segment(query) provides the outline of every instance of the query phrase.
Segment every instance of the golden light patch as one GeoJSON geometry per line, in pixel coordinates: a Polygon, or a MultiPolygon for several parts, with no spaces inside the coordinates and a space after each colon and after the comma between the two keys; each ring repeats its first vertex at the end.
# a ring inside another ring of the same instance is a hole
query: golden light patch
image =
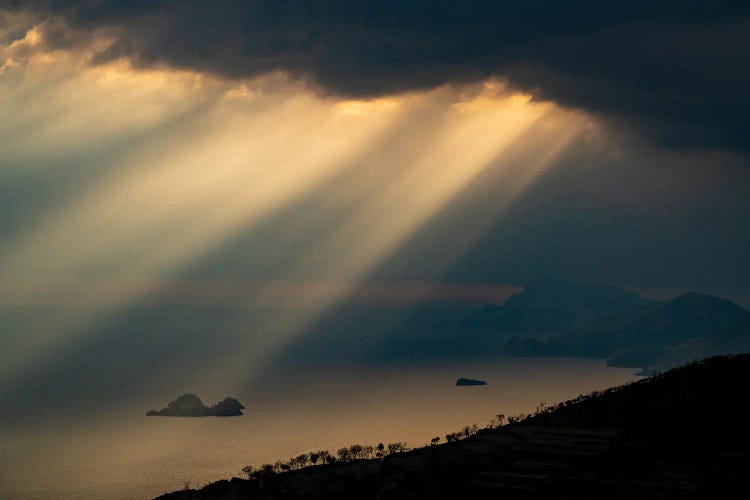
{"type": "Polygon", "coordinates": [[[43,38],[39,28],[35,26],[29,30],[23,38],[16,41],[10,44],[10,48],[17,47],[23,45],[28,45],[32,47],[36,46],[42,42],[43,38]]]}
{"type": "Polygon", "coordinates": [[[241,84],[241,85],[233,87],[224,92],[223,97],[227,99],[237,99],[235,98],[243,99],[254,98],[257,94],[257,92],[251,89],[245,84],[241,84]]]}
{"type": "Polygon", "coordinates": [[[126,60],[117,60],[107,64],[92,67],[87,70],[99,84],[111,86],[122,85],[137,87],[144,91],[167,89],[175,92],[180,91],[196,91],[201,90],[206,79],[203,73],[188,71],[178,71],[167,69],[136,69],[126,60]]]}
{"type": "Polygon", "coordinates": [[[532,96],[520,93],[506,94],[499,93],[496,88],[488,89],[473,97],[455,102],[452,106],[456,111],[474,113],[489,109],[502,107],[508,109],[528,109],[530,112],[533,108],[544,109],[545,104],[539,103],[532,103],[532,96]]]}
{"type": "Polygon", "coordinates": [[[348,100],[336,103],[335,108],[336,112],[342,115],[351,116],[357,116],[386,111],[396,110],[399,106],[399,101],[395,98],[381,98],[370,100],[348,100]]]}

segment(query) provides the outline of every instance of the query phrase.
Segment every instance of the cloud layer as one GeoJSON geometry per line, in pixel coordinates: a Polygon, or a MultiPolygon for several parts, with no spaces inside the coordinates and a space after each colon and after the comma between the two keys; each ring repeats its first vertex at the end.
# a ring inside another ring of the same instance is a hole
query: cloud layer
{"type": "MultiPolygon", "coordinates": [[[[0,0],[0,7],[20,9],[62,19],[81,36],[104,30],[114,41],[94,57],[99,63],[124,56],[143,66],[163,65],[208,72],[231,78],[245,78],[279,70],[311,82],[328,94],[368,97],[434,87],[450,82],[474,81],[499,75],[523,90],[564,105],[581,108],[630,126],[657,143],[671,147],[746,150],[750,147],[748,122],[750,71],[744,62],[750,59],[750,6],[747,2],[667,1],[596,2],[588,0],[563,2],[544,0],[491,2],[487,1],[399,1],[357,2],[334,0],[313,3],[273,0],[204,2],[199,0],[77,0],[0,0]]],[[[76,39],[58,28],[46,39],[48,45],[69,46],[76,39]]]]}

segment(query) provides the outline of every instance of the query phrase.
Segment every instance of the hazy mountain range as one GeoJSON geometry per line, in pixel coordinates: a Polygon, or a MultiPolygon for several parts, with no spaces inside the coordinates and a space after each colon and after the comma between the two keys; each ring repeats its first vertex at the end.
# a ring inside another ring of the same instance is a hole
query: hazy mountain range
{"type": "MultiPolygon", "coordinates": [[[[750,313],[733,302],[709,295],[689,293],[668,301],[652,301],[618,288],[574,285],[558,282],[535,283],[527,295],[527,289],[508,300],[511,307],[505,314],[516,317],[518,309],[529,311],[537,310],[543,315],[559,314],[563,319],[568,315],[579,318],[576,325],[562,319],[558,322],[556,332],[550,335],[513,336],[506,345],[506,353],[515,356],[574,356],[604,358],[613,366],[658,368],[662,369],[702,357],[724,353],[742,352],[750,350],[750,313]]],[[[550,324],[550,330],[555,331],[555,325],[550,324]]],[[[508,303],[501,310],[508,309],[508,303]]]]}
{"type": "Polygon", "coordinates": [[[315,327],[326,334],[312,334],[294,348],[292,356],[309,359],[353,357],[371,363],[412,363],[424,360],[495,359],[502,356],[566,356],[607,359],[610,365],[660,370],[709,355],[750,351],[750,312],[730,301],[708,295],[689,293],[667,301],[653,301],[621,287],[581,284],[554,279],[542,279],[528,284],[501,305],[490,304],[480,307],[462,305],[428,304],[411,308],[400,316],[392,311],[343,308],[315,327]],[[355,344],[340,340],[354,335],[361,341],[355,344]],[[367,345],[367,352],[347,351],[367,345]]]}

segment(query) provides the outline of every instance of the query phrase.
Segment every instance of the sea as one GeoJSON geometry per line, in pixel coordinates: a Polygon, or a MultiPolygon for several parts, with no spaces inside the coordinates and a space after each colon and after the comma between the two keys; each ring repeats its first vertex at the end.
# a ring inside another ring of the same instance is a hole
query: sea
{"type": "Polygon", "coordinates": [[[92,411],[89,407],[79,415],[67,408],[62,418],[54,408],[27,424],[17,423],[0,430],[0,497],[4,500],[132,500],[149,499],[169,491],[199,487],[213,481],[240,475],[242,467],[283,460],[304,452],[326,449],[332,451],[351,444],[376,445],[400,440],[415,448],[472,423],[484,428],[499,412],[508,415],[531,412],[541,402],[552,404],[585,393],[635,381],[634,370],[609,367],[601,360],[534,358],[504,358],[492,363],[443,364],[431,366],[362,368],[328,367],[293,368],[264,385],[240,389],[215,386],[199,396],[209,405],[227,396],[237,397],[246,407],[245,415],[236,417],[177,418],[144,416],[148,409],[164,407],[180,393],[149,394],[141,400],[137,397],[92,411]],[[456,387],[455,380],[461,377],[485,380],[486,386],[456,387]]]}

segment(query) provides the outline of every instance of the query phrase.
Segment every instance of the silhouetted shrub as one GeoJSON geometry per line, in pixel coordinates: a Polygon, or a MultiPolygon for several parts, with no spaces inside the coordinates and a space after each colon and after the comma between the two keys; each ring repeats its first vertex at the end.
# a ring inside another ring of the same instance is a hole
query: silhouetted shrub
{"type": "Polygon", "coordinates": [[[253,477],[254,468],[249,465],[244,466],[241,470],[242,474],[246,475],[249,480],[253,477]]]}
{"type": "Polygon", "coordinates": [[[348,461],[350,458],[350,452],[349,448],[339,448],[336,453],[338,460],[343,461],[348,461]]]}
{"type": "Polygon", "coordinates": [[[387,446],[388,454],[400,453],[403,452],[408,451],[408,448],[405,442],[404,442],[398,441],[400,442],[389,443],[387,446]]]}

